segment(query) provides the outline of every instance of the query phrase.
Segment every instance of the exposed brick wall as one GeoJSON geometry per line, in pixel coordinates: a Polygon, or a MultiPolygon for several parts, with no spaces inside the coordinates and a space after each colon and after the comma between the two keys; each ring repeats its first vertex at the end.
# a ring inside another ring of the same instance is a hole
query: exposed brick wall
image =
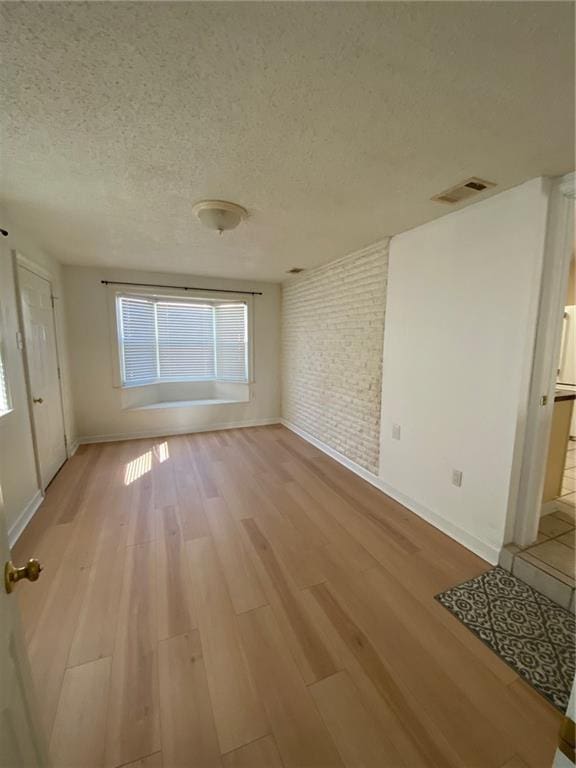
{"type": "Polygon", "coordinates": [[[353,461],[373,472],[378,472],[382,360],[388,257],[388,241],[368,247],[347,257],[307,272],[283,285],[282,308],[282,410],[283,418],[314,436],[353,461]]]}

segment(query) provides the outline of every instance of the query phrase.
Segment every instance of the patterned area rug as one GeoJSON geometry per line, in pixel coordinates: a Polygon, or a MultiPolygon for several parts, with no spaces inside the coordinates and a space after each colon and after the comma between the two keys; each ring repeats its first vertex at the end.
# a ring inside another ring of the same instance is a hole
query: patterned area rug
{"type": "Polygon", "coordinates": [[[436,599],[449,610],[476,635],[538,691],[562,712],[566,711],[575,671],[575,638],[576,622],[573,614],[559,606],[502,568],[497,567],[477,577],[437,595],[436,599]]]}

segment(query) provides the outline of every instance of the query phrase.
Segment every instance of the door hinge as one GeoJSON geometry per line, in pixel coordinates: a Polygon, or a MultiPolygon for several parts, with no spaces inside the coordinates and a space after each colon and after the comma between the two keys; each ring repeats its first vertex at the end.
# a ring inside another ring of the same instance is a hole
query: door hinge
{"type": "Polygon", "coordinates": [[[548,395],[542,395],[540,399],[540,405],[542,406],[546,406],[548,402],[548,395]]]}
{"type": "Polygon", "coordinates": [[[55,299],[54,295],[52,295],[50,296],[51,304],[51,305],[54,310],[55,304],[55,299]]]}
{"type": "Polygon", "coordinates": [[[61,370],[59,366],[57,368],[57,375],[59,380],[61,380],[61,370]]]}

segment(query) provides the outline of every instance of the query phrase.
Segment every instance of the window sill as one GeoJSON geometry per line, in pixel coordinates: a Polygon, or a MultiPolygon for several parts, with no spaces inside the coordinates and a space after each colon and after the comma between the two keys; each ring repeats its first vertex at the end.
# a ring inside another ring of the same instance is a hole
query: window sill
{"type": "Polygon", "coordinates": [[[218,406],[232,403],[249,402],[251,398],[250,384],[228,384],[213,382],[202,382],[164,383],[155,385],[122,390],[121,397],[123,410],[138,411],[147,411],[161,409],[193,408],[197,406],[218,406]]]}
{"type": "Polygon", "coordinates": [[[246,403],[246,400],[230,399],[223,399],[213,398],[211,399],[203,399],[183,401],[168,401],[151,403],[143,405],[129,407],[124,410],[137,411],[162,409],[177,408],[186,408],[198,406],[246,403]]]}

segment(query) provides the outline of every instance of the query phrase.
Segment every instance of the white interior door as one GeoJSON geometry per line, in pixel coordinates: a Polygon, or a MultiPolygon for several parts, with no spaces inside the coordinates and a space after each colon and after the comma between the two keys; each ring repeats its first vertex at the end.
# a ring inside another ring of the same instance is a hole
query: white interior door
{"type": "Polygon", "coordinates": [[[25,347],[32,401],[32,414],[42,484],[43,490],[67,458],[62,408],[54,318],[51,296],[51,284],[46,280],[20,265],[18,273],[24,326],[25,347]]]}
{"type": "Polygon", "coordinates": [[[5,564],[10,558],[2,498],[0,488],[0,561],[1,565],[0,602],[0,768],[44,768],[50,765],[48,752],[35,707],[35,700],[28,658],[14,592],[7,594],[4,585],[4,572],[5,564]]]}

